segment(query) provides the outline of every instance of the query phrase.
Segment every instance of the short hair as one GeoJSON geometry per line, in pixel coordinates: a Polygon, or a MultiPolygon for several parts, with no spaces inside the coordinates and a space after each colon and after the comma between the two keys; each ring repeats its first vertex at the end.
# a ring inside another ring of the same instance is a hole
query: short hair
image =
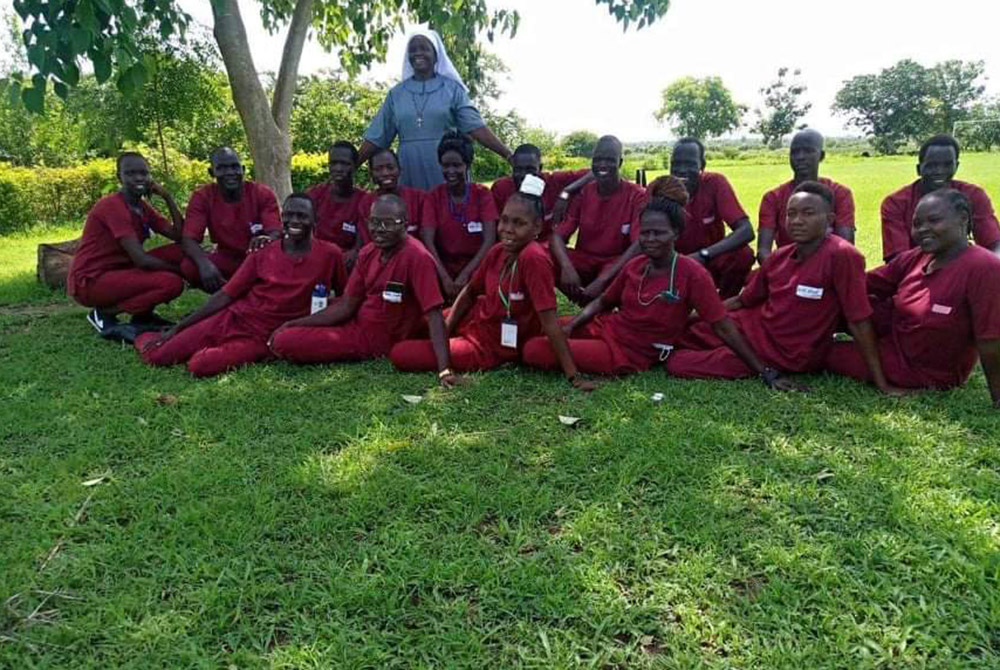
{"type": "Polygon", "coordinates": [[[213,149],[208,156],[210,164],[214,164],[221,153],[225,151],[230,151],[239,158],[239,154],[232,147],[225,145],[221,145],[223,146],[218,146],[213,149]]]}
{"type": "Polygon", "coordinates": [[[328,155],[336,149],[347,149],[351,154],[353,163],[357,164],[359,157],[358,149],[354,145],[354,144],[346,140],[338,140],[331,144],[328,150],[328,155]]]}
{"type": "Polygon", "coordinates": [[[819,196],[824,201],[831,212],[834,210],[835,199],[832,190],[824,184],[813,181],[804,181],[794,188],[793,195],[797,193],[807,193],[819,196]]]}
{"type": "Polygon", "coordinates": [[[542,198],[533,194],[520,191],[516,191],[509,197],[513,198],[516,197],[529,204],[539,220],[544,219],[545,213],[545,208],[542,198]]]}
{"type": "Polygon", "coordinates": [[[377,196],[373,201],[372,208],[374,208],[374,205],[381,201],[387,201],[397,206],[402,210],[404,216],[408,221],[408,209],[405,199],[394,193],[386,193],[377,196]]]}
{"type": "Polygon", "coordinates": [[[138,152],[132,151],[127,151],[120,153],[116,160],[116,174],[120,173],[123,161],[128,158],[136,158],[140,159],[148,165],[148,162],[144,155],[138,152]]]}
{"type": "Polygon", "coordinates": [[[471,166],[474,158],[474,153],[472,141],[468,136],[463,133],[456,131],[450,131],[445,133],[439,143],[437,150],[437,154],[439,162],[442,160],[444,154],[450,151],[458,153],[462,158],[466,165],[471,166]]]}
{"type": "Polygon", "coordinates": [[[369,165],[377,157],[381,155],[386,154],[390,155],[394,160],[397,166],[400,166],[400,164],[398,156],[394,150],[388,147],[384,148],[381,148],[377,150],[370,156],[369,161],[369,165]]]}
{"type": "Polygon", "coordinates": [[[282,204],[282,209],[292,200],[302,200],[307,202],[310,204],[311,218],[315,221],[316,216],[315,207],[315,203],[312,197],[308,194],[304,192],[293,192],[285,198],[282,204]]]}
{"type": "Polygon", "coordinates": [[[921,144],[918,155],[918,162],[922,164],[929,148],[935,146],[950,147],[954,150],[957,161],[960,155],[960,147],[956,139],[950,134],[937,134],[929,138],[921,144]]]}
{"type": "Polygon", "coordinates": [[[678,237],[682,234],[686,226],[687,220],[687,215],[683,205],[672,199],[660,196],[655,196],[649,199],[640,216],[640,221],[648,213],[657,213],[662,214],[668,218],[678,237]]]}
{"type": "Polygon", "coordinates": [[[703,168],[706,164],[705,153],[705,147],[701,140],[690,136],[681,138],[674,144],[674,149],[683,144],[695,144],[698,148],[700,161],[703,168]]]}
{"type": "Polygon", "coordinates": [[[953,213],[964,215],[967,222],[966,231],[969,235],[972,231],[973,207],[971,201],[964,193],[952,188],[946,188],[927,193],[921,200],[932,198],[943,198],[953,213]]]}
{"type": "Polygon", "coordinates": [[[536,157],[541,161],[542,155],[541,150],[535,144],[526,143],[518,146],[513,153],[514,156],[523,155],[530,155],[536,157]]]}

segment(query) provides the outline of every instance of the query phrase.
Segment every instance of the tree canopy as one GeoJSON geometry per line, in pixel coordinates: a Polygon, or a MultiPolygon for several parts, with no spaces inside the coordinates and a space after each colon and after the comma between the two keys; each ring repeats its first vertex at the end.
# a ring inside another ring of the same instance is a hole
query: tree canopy
{"type": "Polygon", "coordinates": [[[654,117],[661,123],[668,123],[675,134],[682,136],[690,136],[704,139],[720,136],[737,129],[741,126],[746,107],[736,102],[720,77],[712,76],[700,79],[688,76],[676,80],[661,92],[662,103],[660,108],[654,112],[654,117]]]}
{"type": "Polygon", "coordinates": [[[812,107],[812,103],[800,101],[807,88],[798,78],[801,73],[798,69],[791,72],[786,66],[778,70],[777,79],[759,90],[764,99],[763,109],[757,108],[755,112],[757,119],[751,130],[762,135],[765,144],[773,148],[779,146],[783,137],[794,130],[798,122],[812,107]]]}

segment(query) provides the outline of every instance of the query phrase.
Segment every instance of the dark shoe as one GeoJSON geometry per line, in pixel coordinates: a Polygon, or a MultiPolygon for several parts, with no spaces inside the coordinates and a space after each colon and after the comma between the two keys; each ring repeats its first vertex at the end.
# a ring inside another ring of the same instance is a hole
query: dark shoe
{"type": "Polygon", "coordinates": [[[119,325],[117,318],[113,315],[104,314],[99,309],[94,309],[86,315],[87,320],[95,329],[102,338],[109,339],[109,335],[115,327],[119,325]]]}
{"type": "Polygon", "coordinates": [[[146,330],[167,329],[177,324],[158,315],[154,312],[149,312],[145,314],[135,314],[131,319],[131,324],[141,329],[146,330]]]}
{"type": "Polygon", "coordinates": [[[139,328],[130,323],[118,323],[111,327],[106,335],[102,335],[106,340],[123,342],[132,345],[141,332],[139,328]]]}

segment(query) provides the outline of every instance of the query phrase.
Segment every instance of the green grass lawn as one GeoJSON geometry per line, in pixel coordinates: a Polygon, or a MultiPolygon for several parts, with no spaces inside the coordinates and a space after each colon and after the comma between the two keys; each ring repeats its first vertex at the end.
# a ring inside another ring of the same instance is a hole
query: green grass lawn
{"type": "MultiPolygon", "coordinates": [[[[266,364],[196,382],[181,369],[153,370],[140,365],[132,350],[94,338],[79,309],[33,283],[35,244],[74,237],[74,229],[58,228],[0,239],[0,596],[0,667],[408,668],[1000,668],[1000,418],[990,408],[981,372],[963,389],[891,401],[851,381],[814,375],[809,395],[772,394],[758,382],[680,382],[656,371],[605,384],[591,396],[578,395],[556,376],[511,369],[473,376],[468,388],[445,392],[434,389],[434,375],[398,375],[386,362],[313,368],[266,364]],[[559,424],[560,413],[584,418],[574,429],[559,424]],[[424,402],[410,406],[400,395],[421,394],[424,402]]],[[[878,257],[877,206],[882,195],[910,178],[912,158],[832,162],[827,173],[853,187],[859,207],[860,241],[871,263],[878,257]]],[[[722,167],[753,214],[761,193],[787,175],[780,166],[722,167]]],[[[1000,157],[968,156],[959,175],[1000,193],[1000,157]]],[[[201,300],[192,292],[164,312],[176,317],[201,300]]]]}

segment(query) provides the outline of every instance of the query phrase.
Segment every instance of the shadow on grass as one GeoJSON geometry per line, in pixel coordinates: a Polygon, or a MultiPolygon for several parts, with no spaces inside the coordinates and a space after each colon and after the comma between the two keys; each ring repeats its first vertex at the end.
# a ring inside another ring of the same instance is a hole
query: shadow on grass
{"type": "MultiPolygon", "coordinates": [[[[0,354],[6,380],[0,411],[4,471],[15,494],[0,502],[5,570],[0,595],[63,588],[83,599],[60,604],[59,624],[21,632],[36,662],[119,665],[139,651],[150,664],[297,667],[579,667],[868,667],[910,664],[990,667],[999,652],[995,508],[998,495],[997,421],[989,411],[980,374],[970,388],[891,402],[852,382],[816,377],[812,395],[775,395],[754,382],[678,382],[655,372],[607,384],[591,397],[575,394],[557,377],[511,369],[476,376],[465,390],[428,392],[434,376],[395,374],[386,362],[330,367],[257,366],[212,380],[193,381],[180,369],[151,371],[130,352],[87,337],[75,317],[61,313],[47,320],[45,330],[12,334],[0,354]],[[65,523],[88,493],[78,482],[109,470],[84,523],[67,532],[65,523]],[[64,533],[69,538],[60,556],[39,576],[36,560],[64,533]],[[558,424],[558,413],[584,417],[576,430],[558,424]],[[409,406],[399,395],[422,394],[425,401],[409,406]],[[667,393],[664,404],[649,401],[655,391],[667,393]]],[[[6,645],[0,660],[25,653],[25,647],[6,645]]]]}

